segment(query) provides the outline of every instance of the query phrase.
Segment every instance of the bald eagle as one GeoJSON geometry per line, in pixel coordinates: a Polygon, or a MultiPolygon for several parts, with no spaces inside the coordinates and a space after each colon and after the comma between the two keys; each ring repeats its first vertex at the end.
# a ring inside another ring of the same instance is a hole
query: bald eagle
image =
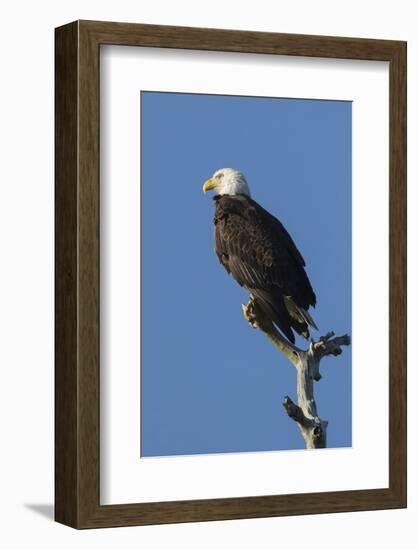
{"type": "Polygon", "coordinates": [[[229,274],[243,287],[248,290],[262,311],[291,342],[295,341],[293,330],[304,338],[309,339],[309,328],[318,329],[307,309],[316,304],[316,297],[306,273],[304,260],[282,223],[251,198],[248,184],[243,174],[233,168],[223,168],[215,172],[211,178],[204,183],[203,191],[215,190],[215,250],[220,262],[229,274]]]}

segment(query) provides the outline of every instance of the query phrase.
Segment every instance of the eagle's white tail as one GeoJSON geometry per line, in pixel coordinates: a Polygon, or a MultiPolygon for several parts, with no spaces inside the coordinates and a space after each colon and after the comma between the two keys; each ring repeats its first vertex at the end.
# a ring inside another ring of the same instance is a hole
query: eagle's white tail
{"type": "Polygon", "coordinates": [[[290,296],[285,296],[284,299],[286,307],[290,315],[302,323],[306,323],[307,325],[315,330],[318,330],[318,328],[311,316],[306,310],[299,306],[294,302],[290,296]]]}

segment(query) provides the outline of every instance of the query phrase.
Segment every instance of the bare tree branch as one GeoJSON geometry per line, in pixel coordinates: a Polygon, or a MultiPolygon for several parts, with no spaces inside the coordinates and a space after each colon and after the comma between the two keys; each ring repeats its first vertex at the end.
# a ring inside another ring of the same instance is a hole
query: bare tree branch
{"type": "Polygon", "coordinates": [[[349,335],[337,336],[331,332],[322,337],[316,342],[312,340],[307,350],[303,350],[292,344],[282,336],[273,324],[263,313],[251,296],[247,305],[242,305],[244,316],[251,326],[262,331],[268,338],[289,360],[297,370],[297,405],[292,401],[289,396],[285,396],[283,404],[288,416],[296,422],[304,439],[307,448],[325,448],[328,422],[318,416],[316,403],[314,397],[314,382],[321,380],[320,367],[321,358],[332,355],[337,356],[342,353],[342,346],[350,345],[350,339],[349,335]]]}

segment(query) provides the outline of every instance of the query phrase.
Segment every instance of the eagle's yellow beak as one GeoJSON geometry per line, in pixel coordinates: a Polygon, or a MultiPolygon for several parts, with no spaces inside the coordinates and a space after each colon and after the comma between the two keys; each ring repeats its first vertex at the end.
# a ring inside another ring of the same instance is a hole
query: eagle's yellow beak
{"type": "Polygon", "coordinates": [[[211,178],[206,181],[203,186],[203,192],[205,193],[210,190],[216,188],[218,184],[218,182],[215,178],[211,178]]]}

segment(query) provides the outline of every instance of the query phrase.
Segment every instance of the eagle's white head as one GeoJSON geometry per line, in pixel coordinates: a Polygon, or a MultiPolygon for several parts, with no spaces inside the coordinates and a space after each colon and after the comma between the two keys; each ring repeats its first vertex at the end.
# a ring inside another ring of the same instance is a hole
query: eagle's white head
{"type": "Polygon", "coordinates": [[[205,192],[212,189],[215,189],[217,195],[223,195],[227,194],[229,195],[244,194],[250,197],[250,192],[248,184],[243,174],[237,170],[230,168],[223,168],[216,171],[211,178],[206,181],[203,186],[203,191],[205,192]]]}

